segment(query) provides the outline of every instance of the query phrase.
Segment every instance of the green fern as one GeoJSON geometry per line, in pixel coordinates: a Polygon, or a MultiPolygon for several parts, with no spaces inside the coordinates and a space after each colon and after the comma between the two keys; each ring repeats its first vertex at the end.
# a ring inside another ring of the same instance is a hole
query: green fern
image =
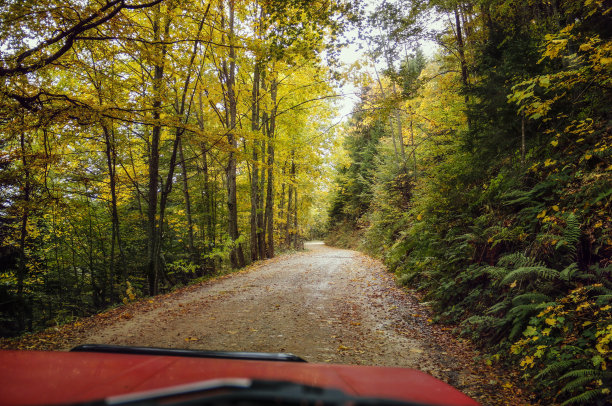
{"type": "Polygon", "coordinates": [[[545,302],[543,303],[537,303],[523,304],[515,306],[509,310],[505,318],[506,324],[512,323],[512,328],[509,335],[509,339],[513,340],[524,331],[531,317],[542,309],[550,305],[552,303],[545,302]]]}
{"type": "Polygon", "coordinates": [[[462,324],[470,324],[475,325],[481,327],[495,327],[499,324],[500,320],[499,318],[491,316],[472,316],[462,322],[462,324]]]}
{"type": "Polygon", "coordinates": [[[612,294],[603,294],[605,295],[600,295],[596,296],[596,299],[598,304],[603,306],[604,305],[612,302],[612,294]]]}
{"type": "Polygon", "coordinates": [[[603,376],[605,371],[590,368],[588,369],[580,369],[571,371],[561,376],[560,380],[571,378],[583,378],[598,379],[603,376]]]}
{"type": "Polygon", "coordinates": [[[553,269],[543,266],[524,266],[510,272],[504,277],[500,283],[502,285],[510,283],[516,280],[542,279],[550,280],[554,280],[559,278],[559,272],[553,269]]]}
{"type": "Polygon", "coordinates": [[[502,256],[498,261],[498,266],[509,268],[514,268],[530,266],[538,266],[542,263],[534,259],[527,256],[521,252],[515,252],[502,256]]]}
{"type": "Polygon", "coordinates": [[[566,393],[572,393],[580,389],[584,389],[586,386],[594,381],[594,377],[589,376],[577,378],[572,380],[563,386],[563,387],[559,392],[560,395],[566,393]]]}
{"type": "Polygon", "coordinates": [[[503,267],[488,266],[487,268],[486,266],[486,273],[494,280],[498,280],[502,278],[508,273],[508,269],[507,269],[503,267]]]}
{"type": "Polygon", "coordinates": [[[605,396],[602,389],[593,389],[584,392],[565,401],[560,405],[562,406],[574,404],[587,405],[591,405],[595,404],[595,401],[600,397],[605,396]]]}
{"type": "Polygon", "coordinates": [[[558,374],[563,371],[565,371],[577,364],[581,363],[583,361],[580,359],[571,359],[569,360],[558,361],[551,364],[544,369],[540,372],[533,378],[538,381],[547,375],[552,374],[558,374]]]}
{"type": "Polygon", "coordinates": [[[589,368],[587,369],[579,369],[570,371],[559,378],[559,380],[572,379],[559,390],[559,395],[568,393],[570,394],[579,393],[565,401],[562,405],[577,404],[594,404],[594,400],[601,399],[606,396],[604,389],[607,389],[609,394],[610,384],[612,377],[612,372],[596,369],[589,368]],[[599,385],[603,385],[602,388],[586,390],[587,385],[599,381],[599,385]]]}
{"type": "Polygon", "coordinates": [[[514,205],[523,205],[529,203],[531,203],[532,199],[531,191],[513,190],[506,193],[500,197],[504,200],[504,204],[509,206],[514,205]]]}
{"type": "Polygon", "coordinates": [[[542,293],[534,292],[529,292],[514,297],[512,300],[512,305],[517,306],[523,304],[532,304],[545,302],[549,302],[552,300],[549,296],[542,293]]]}
{"type": "Polygon", "coordinates": [[[514,322],[509,334],[508,333],[508,337],[510,340],[514,340],[514,338],[520,335],[525,329],[525,323],[520,323],[517,319],[516,322],[514,322]]]}
{"type": "Polygon", "coordinates": [[[580,226],[580,222],[572,212],[568,217],[566,221],[566,226],[561,237],[557,243],[554,249],[558,250],[563,247],[565,247],[572,258],[574,258],[577,250],[577,246],[579,242],[581,234],[580,226]]]}
{"type": "Polygon", "coordinates": [[[512,318],[523,318],[546,307],[552,303],[546,302],[537,303],[521,304],[513,307],[508,311],[508,316],[512,318]]]}
{"type": "Polygon", "coordinates": [[[559,278],[564,281],[566,282],[570,282],[573,278],[573,277],[579,269],[578,268],[578,264],[574,262],[565,268],[560,272],[559,278]]]}
{"type": "Polygon", "coordinates": [[[487,311],[488,315],[489,314],[497,313],[501,311],[505,311],[511,304],[511,301],[508,299],[504,299],[504,300],[497,303],[491,306],[487,311]]]}
{"type": "Polygon", "coordinates": [[[605,267],[601,267],[596,265],[590,268],[593,274],[597,276],[598,280],[603,283],[603,286],[598,289],[602,294],[612,294],[612,264],[605,267]]]}

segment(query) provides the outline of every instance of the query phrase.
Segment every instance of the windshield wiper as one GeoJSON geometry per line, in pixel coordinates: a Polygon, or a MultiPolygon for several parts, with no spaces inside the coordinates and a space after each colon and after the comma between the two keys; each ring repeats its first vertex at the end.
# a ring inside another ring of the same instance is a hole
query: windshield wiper
{"type": "Polygon", "coordinates": [[[208,406],[261,406],[266,405],[291,406],[427,406],[421,403],[375,398],[365,398],[348,395],[338,389],[331,389],[299,384],[291,382],[243,379],[237,378],[206,381],[163,389],[110,397],[103,400],[80,405],[84,406],[156,406],[160,405],[177,406],[203,405],[208,406]]]}
{"type": "Polygon", "coordinates": [[[241,360],[270,361],[293,362],[306,362],[305,360],[293,354],[287,353],[270,353],[248,352],[234,352],[214,351],[179,349],[148,347],[124,346],[117,345],[97,344],[85,344],[73,348],[69,351],[76,352],[91,352],[102,353],[125,354],[151,355],[158,356],[175,356],[190,357],[215,358],[241,360]]]}

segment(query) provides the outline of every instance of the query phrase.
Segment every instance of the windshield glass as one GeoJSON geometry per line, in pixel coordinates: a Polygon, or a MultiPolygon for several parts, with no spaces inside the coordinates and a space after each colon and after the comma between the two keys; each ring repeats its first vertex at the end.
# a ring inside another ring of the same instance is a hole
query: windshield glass
{"type": "MultiPolygon", "coordinates": [[[[32,2],[10,0],[0,3],[0,345],[1,349],[66,351],[81,345],[79,354],[96,351],[109,357],[121,353],[218,359],[408,368],[428,374],[483,404],[602,404],[612,401],[612,236],[612,128],[610,115],[612,56],[612,6],[605,0],[518,1],[304,0],[47,0],[32,2]]],[[[379,382],[377,397],[403,396],[390,387],[409,387],[408,383],[384,383],[379,382]]],[[[352,397],[368,384],[339,384],[352,397]]],[[[0,367],[1,375],[9,378],[14,371],[0,367]]]]}

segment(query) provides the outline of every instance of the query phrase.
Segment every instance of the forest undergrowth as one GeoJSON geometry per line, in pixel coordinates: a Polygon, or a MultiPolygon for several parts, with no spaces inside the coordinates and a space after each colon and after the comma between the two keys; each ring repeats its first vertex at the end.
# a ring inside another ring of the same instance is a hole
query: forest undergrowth
{"type": "Polygon", "coordinates": [[[418,289],[434,307],[438,324],[458,324],[457,333],[480,345],[488,354],[485,362],[515,368],[544,404],[604,405],[612,401],[612,219],[612,123],[610,114],[612,57],[610,4],[599,1],[531,2],[496,1],[464,3],[446,8],[451,17],[444,39],[447,49],[428,61],[419,51],[402,57],[362,92],[361,104],[355,111],[345,139],[346,159],[338,169],[335,194],[330,211],[330,244],[358,243],[361,249],[383,259],[400,284],[418,289]]]}

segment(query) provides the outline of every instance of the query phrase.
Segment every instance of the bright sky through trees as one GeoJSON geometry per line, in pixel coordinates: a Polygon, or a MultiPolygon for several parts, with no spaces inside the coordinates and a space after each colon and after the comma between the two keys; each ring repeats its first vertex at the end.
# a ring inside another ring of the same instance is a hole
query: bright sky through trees
{"type": "MultiPolygon", "coordinates": [[[[366,72],[372,76],[376,76],[376,70],[382,72],[385,68],[385,62],[379,59],[375,63],[371,57],[372,51],[371,45],[366,38],[359,35],[359,28],[352,26],[345,34],[348,43],[346,47],[341,50],[340,59],[346,69],[358,63],[359,67],[355,69],[355,74],[362,72],[366,72]]],[[[344,96],[338,100],[339,112],[338,110],[339,121],[346,121],[356,104],[359,104],[359,88],[353,81],[349,80],[344,82],[343,86],[339,88],[339,93],[344,96]]],[[[446,16],[431,13],[427,16],[428,22],[424,24],[430,32],[430,36],[443,31],[444,27],[449,22],[445,21],[446,16]]],[[[431,58],[440,49],[437,43],[429,38],[424,37],[417,39],[420,47],[426,57],[431,58]]],[[[377,7],[382,3],[376,0],[366,0],[361,3],[364,15],[368,15],[374,13],[377,7]]]]}

